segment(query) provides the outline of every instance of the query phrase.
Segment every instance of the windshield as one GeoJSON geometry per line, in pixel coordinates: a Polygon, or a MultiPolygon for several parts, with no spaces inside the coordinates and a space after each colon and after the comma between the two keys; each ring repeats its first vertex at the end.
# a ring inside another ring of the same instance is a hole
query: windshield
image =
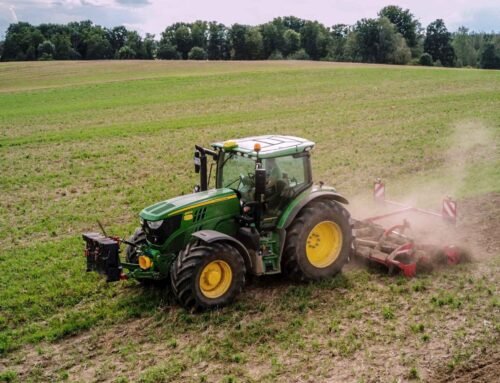
{"type": "Polygon", "coordinates": [[[251,179],[253,181],[255,169],[255,161],[251,159],[233,153],[225,154],[223,166],[219,180],[221,186],[239,190],[243,190],[247,184],[251,179]]]}

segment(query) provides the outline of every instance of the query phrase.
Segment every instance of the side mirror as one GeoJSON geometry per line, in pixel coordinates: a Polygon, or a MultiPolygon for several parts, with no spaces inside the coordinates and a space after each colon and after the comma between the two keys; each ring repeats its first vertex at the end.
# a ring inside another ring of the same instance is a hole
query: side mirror
{"type": "Polygon", "coordinates": [[[263,168],[257,168],[255,171],[255,197],[256,201],[261,202],[263,202],[265,194],[266,188],[266,170],[263,168]]]}
{"type": "Polygon", "coordinates": [[[201,165],[200,152],[196,150],[194,153],[194,157],[195,173],[200,173],[201,165]]]}

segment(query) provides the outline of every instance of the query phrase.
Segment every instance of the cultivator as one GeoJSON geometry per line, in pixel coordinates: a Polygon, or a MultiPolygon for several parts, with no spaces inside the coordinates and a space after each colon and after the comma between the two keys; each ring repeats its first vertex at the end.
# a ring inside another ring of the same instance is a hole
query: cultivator
{"type": "Polygon", "coordinates": [[[361,220],[354,220],[353,232],[355,237],[354,244],[354,254],[357,259],[367,263],[373,263],[384,266],[388,269],[389,273],[399,270],[407,277],[414,277],[418,271],[431,271],[435,265],[454,265],[466,260],[465,251],[453,245],[444,245],[424,244],[418,243],[409,233],[411,226],[407,219],[403,219],[402,223],[392,224],[386,229],[376,222],[393,219],[398,216],[410,214],[422,215],[436,219],[441,219],[447,226],[456,226],[457,204],[451,197],[443,199],[441,213],[409,206],[398,202],[390,201],[385,198],[385,185],[381,180],[377,180],[374,185],[374,200],[379,204],[398,208],[395,210],[361,220]]]}

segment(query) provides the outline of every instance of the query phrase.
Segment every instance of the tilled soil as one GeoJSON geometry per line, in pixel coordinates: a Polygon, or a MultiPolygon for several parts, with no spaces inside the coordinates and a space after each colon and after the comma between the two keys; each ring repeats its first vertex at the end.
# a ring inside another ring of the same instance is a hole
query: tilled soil
{"type": "Polygon", "coordinates": [[[441,383],[467,383],[471,382],[480,383],[487,383],[498,382],[500,379],[500,353],[498,351],[494,354],[479,358],[458,369],[452,373],[446,373],[438,374],[434,381],[441,383]]]}
{"type": "MultiPolygon", "coordinates": [[[[500,255],[500,193],[490,193],[482,196],[466,199],[460,202],[461,215],[462,219],[458,222],[457,228],[461,236],[461,242],[470,248],[475,260],[480,261],[489,257],[500,255]]],[[[438,368],[431,381],[440,382],[452,382],[461,383],[470,382],[485,383],[500,381],[500,347],[497,343],[495,349],[479,355],[452,372],[448,372],[446,368],[438,368]]]]}

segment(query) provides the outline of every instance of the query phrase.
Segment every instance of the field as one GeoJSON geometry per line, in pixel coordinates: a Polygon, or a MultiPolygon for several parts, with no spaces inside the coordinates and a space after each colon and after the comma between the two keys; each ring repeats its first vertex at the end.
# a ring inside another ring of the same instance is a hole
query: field
{"type": "Polygon", "coordinates": [[[296,62],[214,62],[88,62],[2,63],[0,67],[0,382],[76,381],[81,382],[327,382],[458,381],[492,381],[500,372],[500,237],[500,71],[296,62]],[[109,231],[126,237],[138,224],[138,213],[146,205],[190,191],[197,181],[192,166],[193,146],[227,138],[272,133],[304,136],[316,142],[313,159],[315,180],[331,184],[350,199],[353,215],[367,214],[371,184],[377,176],[386,180],[394,197],[425,207],[439,207],[440,198],[448,193],[458,198],[460,216],[454,239],[470,248],[474,262],[409,279],[351,265],[339,277],[327,282],[305,285],[291,284],[283,277],[253,279],[233,307],[195,315],[176,306],[166,289],[144,288],[132,281],[108,285],[96,275],[85,273],[80,232],[94,230],[99,218],[109,231]]]}

